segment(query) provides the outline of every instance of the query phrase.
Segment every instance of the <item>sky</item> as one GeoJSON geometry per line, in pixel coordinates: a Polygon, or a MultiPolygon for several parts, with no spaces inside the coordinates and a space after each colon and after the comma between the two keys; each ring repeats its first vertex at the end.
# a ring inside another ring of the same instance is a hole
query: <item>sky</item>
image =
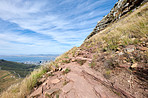
{"type": "Polygon", "coordinates": [[[103,17],[104,16],[108,14],[118,0],[0,0],[0,55],[4,55],[27,54],[61,54],[67,51],[73,47],[76,46],[80,46],[88,35],[92,32],[96,25],[98,21],[100,21],[103,17]]]}

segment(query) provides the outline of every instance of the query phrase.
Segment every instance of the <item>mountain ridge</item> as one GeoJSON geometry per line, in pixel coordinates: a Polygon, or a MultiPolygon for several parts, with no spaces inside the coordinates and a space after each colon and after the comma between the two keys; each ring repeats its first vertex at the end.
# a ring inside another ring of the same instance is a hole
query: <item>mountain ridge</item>
{"type": "Polygon", "coordinates": [[[100,21],[98,23],[90,35],[89,34],[85,40],[89,39],[89,38],[103,30],[109,25],[114,22],[119,20],[120,18],[125,16],[128,12],[132,12],[133,11],[139,6],[142,4],[145,4],[143,3],[148,2],[148,0],[118,0],[118,1],[111,10],[105,17],[104,15],[104,18],[100,21]]]}
{"type": "MultiPolygon", "coordinates": [[[[120,20],[109,25],[98,33],[86,40],[84,42],[80,47],[74,47],[70,50],[56,58],[56,60],[52,62],[46,64],[40,68],[32,72],[30,76],[26,77],[22,82],[9,88],[7,91],[2,94],[2,98],[7,98],[11,96],[17,98],[61,98],[88,98],[86,97],[93,98],[148,98],[147,90],[148,91],[148,57],[148,32],[147,34],[148,28],[148,3],[144,3],[146,4],[142,5],[137,9],[126,17],[120,20]]],[[[120,0],[118,1],[124,1],[120,0]]]]}

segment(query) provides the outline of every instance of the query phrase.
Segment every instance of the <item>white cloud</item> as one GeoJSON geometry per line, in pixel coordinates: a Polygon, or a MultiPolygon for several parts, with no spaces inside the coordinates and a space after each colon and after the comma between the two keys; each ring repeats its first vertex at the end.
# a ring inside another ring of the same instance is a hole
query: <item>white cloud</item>
{"type": "Polygon", "coordinates": [[[1,28],[0,31],[4,31],[0,34],[0,42],[3,43],[1,46],[6,47],[5,42],[12,47],[11,48],[15,50],[13,46],[15,46],[16,44],[17,49],[23,50],[22,51],[27,48],[25,47],[30,47],[30,49],[34,49],[38,47],[38,49],[42,49],[47,52],[49,47],[54,49],[57,49],[62,51],[66,50],[70,48],[74,45],[80,45],[88,34],[92,31],[94,27],[97,23],[97,21],[101,19],[103,14],[107,13],[110,9],[102,10],[102,8],[97,8],[97,7],[105,3],[110,1],[108,0],[81,0],[77,1],[73,0],[55,0],[57,1],[51,0],[14,0],[16,1],[8,0],[0,0],[0,19],[5,20],[3,21],[10,23],[18,25],[15,27],[11,27],[11,25],[7,26],[8,29],[1,28]],[[36,35],[28,34],[22,34],[25,32],[15,32],[15,28],[17,30],[24,30],[26,29],[32,31],[36,33],[36,35]],[[50,38],[51,39],[49,39],[39,36],[40,34],[44,36],[46,36],[50,38]],[[45,47],[48,47],[44,50],[45,47]],[[21,49],[18,47],[22,47],[21,49]],[[66,48],[61,48],[64,47],[66,48]]]}

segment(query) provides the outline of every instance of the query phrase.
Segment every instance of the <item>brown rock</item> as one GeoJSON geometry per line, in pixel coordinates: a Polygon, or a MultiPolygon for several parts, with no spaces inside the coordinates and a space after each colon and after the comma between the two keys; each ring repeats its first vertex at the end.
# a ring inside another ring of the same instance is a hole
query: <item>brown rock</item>
{"type": "Polygon", "coordinates": [[[60,80],[59,79],[55,79],[51,81],[51,83],[56,84],[60,82],[60,80]]]}
{"type": "Polygon", "coordinates": [[[124,54],[123,52],[119,52],[118,55],[120,56],[124,54]]]}
{"type": "Polygon", "coordinates": [[[118,51],[115,53],[119,54],[121,52],[118,51]]]}
{"type": "Polygon", "coordinates": [[[125,60],[128,58],[124,57],[122,58],[125,60]]]}
{"type": "Polygon", "coordinates": [[[50,89],[46,91],[45,92],[45,96],[49,95],[47,96],[49,96],[55,92],[61,90],[58,88],[53,88],[51,89],[50,89]]]}
{"type": "Polygon", "coordinates": [[[42,94],[42,87],[39,87],[38,89],[33,92],[30,96],[30,98],[40,96],[38,95],[42,94]]]}
{"type": "Polygon", "coordinates": [[[75,60],[76,59],[72,58],[72,62],[75,62],[75,60]]]}
{"type": "Polygon", "coordinates": [[[71,82],[69,83],[62,88],[62,90],[65,94],[66,93],[72,89],[73,83],[71,82]]]}
{"type": "Polygon", "coordinates": [[[38,81],[42,83],[46,80],[46,78],[42,78],[38,81]]]}
{"type": "Polygon", "coordinates": [[[125,59],[124,61],[123,59],[123,63],[126,63],[125,59]]]}

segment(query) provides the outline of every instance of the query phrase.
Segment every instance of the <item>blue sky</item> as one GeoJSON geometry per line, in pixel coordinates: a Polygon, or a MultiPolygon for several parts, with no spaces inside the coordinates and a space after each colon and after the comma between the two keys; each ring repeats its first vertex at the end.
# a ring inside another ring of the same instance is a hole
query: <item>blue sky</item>
{"type": "Polygon", "coordinates": [[[118,0],[0,0],[0,54],[2,55],[27,54],[60,54],[65,52],[70,49],[74,46],[80,46],[83,42],[86,37],[90,34],[96,25],[98,21],[102,19],[104,15],[108,14],[111,9],[118,0]]]}

